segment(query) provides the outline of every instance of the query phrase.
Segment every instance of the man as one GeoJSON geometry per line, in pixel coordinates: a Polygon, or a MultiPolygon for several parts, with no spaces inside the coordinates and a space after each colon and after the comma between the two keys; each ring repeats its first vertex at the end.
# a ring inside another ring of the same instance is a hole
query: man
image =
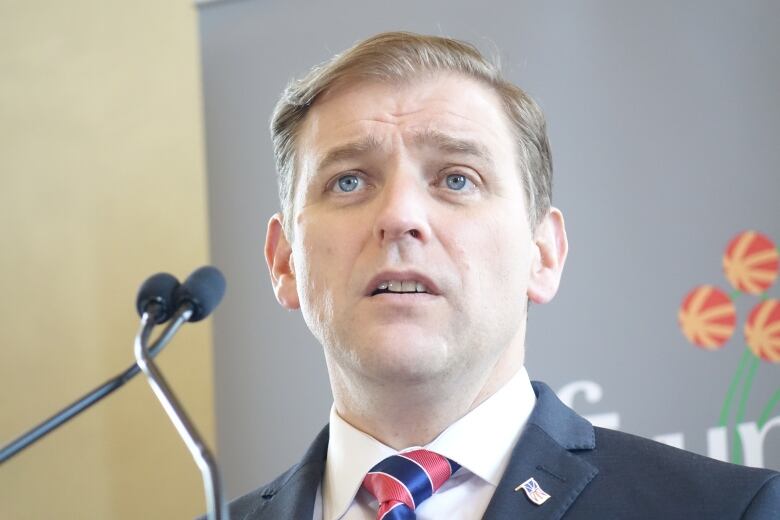
{"type": "Polygon", "coordinates": [[[550,205],[551,162],[543,115],[533,101],[508,81],[470,45],[452,39],[387,32],[360,43],[291,84],[277,106],[272,123],[283,210],[269,221],[265,253],[278,302],[287,309],[300,309],[309,328],[323,346],[334,398],[330,421],[301,462],[272,483],[230,504],[233,519],[506,518],[780,518],[780,478],[776,472],[732,466],[624,434],[596,428],[561,404],[546,385],[530,382],[523,365],[526,315],[529,303],[547,303],[556,293],[567,254],[567,240],[562,213],[550,205]]]}

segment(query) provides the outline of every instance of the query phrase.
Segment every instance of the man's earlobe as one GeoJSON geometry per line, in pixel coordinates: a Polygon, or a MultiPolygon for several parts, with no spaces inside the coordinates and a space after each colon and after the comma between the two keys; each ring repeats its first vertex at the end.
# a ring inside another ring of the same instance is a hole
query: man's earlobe
{"type": "Polygon", "coordinates": [[[558,289],[568,250],[568,244],[563,216],[559,209],[553,207],[537,226],[534,235],[534,241],[536,253],[532,261],[528,292],[529,299],[535,303],[547,303],[554,297],[558,289]]]}
{"type": "Polygon", "coordinates": [[[274,291],[278,302],[286,309],[293,310],[300,308],[300,303],[297,291],[297,282],[292,257],[292,249],[284,231],[281,214],[277,213],[268,222],[265,246],[265,256],[274,291]]]}

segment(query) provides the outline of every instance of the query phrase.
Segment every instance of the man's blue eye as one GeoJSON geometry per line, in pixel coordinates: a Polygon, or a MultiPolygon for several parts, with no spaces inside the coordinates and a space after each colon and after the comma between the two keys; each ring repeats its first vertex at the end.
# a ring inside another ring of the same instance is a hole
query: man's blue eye
{"type": "Polygon", "coordinates": [[[451,174],[446,176],[446,183],[448,187],[453,190],[461,190],[465,187],[467,182],[467,178],[463,175],[457,174],[451,174]]]}
{"type": "Polygon", "coordinates": [[[337,183],[340,190],[344,192],[350,192],[356,189],[360,181],[356,175],[344,175],[337,180],[337,183]]]}

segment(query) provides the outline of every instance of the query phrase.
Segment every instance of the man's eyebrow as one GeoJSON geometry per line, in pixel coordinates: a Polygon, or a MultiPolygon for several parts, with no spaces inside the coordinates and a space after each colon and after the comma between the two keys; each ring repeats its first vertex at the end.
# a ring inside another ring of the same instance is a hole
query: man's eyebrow
{"type": "MultiPolygon", "coordinates": [[[[489,165],[493,165],[493,158],[487,147],[478,141],[455,137],[435,129],[426,129],[416,132],[412,137],[412,143],[416,146],[430,146],[447,153],[472,156],[483,161],[489,165]]],[[[315,171],[322,171],[336,163],[348,160],[377,151],[384,146],[378,138],[370,133],[354,141],[338,146],[329,150],[321,156],[317,163],[315,171]]]]}
{"type": "Polygon", "coordinates": [[[489,150],[484,144],[473,140],[455,137],[446,133],[433,129],[425,129],[414,134],[412,140],[415,145],[420,146],[431,146],[447,153],[466,155],[472,156],[489,164],[493,164],[493,159],[489,150]]]}
{"type": "Polygon", "coordinates": [[[316,171],[321,171],[336,163],[358,157],[375,151],[379,149],[383,146],[380,140],[373,135],[369,134],[356,140],[336,147],[329,150],[321,156],[316,166],[316,171]]]}

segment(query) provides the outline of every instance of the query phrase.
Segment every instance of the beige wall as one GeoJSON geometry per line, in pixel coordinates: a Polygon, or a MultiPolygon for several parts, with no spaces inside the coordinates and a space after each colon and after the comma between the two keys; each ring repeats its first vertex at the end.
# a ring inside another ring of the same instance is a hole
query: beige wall
{"type": "MultiPolygon", "coordinates": [[[[136,288],[147,275],[164,269],[182,277],[207,261],[206,208],[196,16],[190,0],[80,1],[4,1],[0,3],[0,291],[0,445],[8,441],[130,364],[137,321],[133,307],[136,288]]],[[[138,377],[124,388],[13,459],[0,466],[0,518],[111,518],[190,518],[205,509],[199,473],[143,378],[138,377]]],[[[214,446],[210,324],[189,325],[159,357],[162,369],[208,440],[214,446]]]]}

